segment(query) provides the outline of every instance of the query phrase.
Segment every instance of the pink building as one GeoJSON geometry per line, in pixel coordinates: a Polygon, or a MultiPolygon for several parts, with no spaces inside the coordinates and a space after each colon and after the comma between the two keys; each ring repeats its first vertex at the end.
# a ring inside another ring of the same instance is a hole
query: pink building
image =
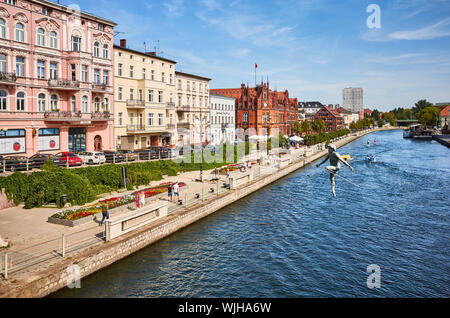
{"type": "Polygon", "coordinates": [[[115,23],[78,10],[74,7],[68,7],[47,1],[39,0],[7,0],[0,2],[0,155],[13,155],[17,154],[30,156],[39,152],[46,153],[55,153],[63,151],[71,151],[75,152],[112,149],[114,145],[113,99],[113,40],[115,23]]]}

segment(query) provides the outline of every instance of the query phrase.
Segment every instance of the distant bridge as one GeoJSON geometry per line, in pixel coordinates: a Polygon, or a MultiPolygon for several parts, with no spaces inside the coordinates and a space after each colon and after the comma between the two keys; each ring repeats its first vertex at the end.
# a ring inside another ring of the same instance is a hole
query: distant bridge
{"type": "Polygon", "coordinates": [[[397,120],[397,126],[400,127],[408,127],[415,124],[420,124],[420,122],[417,118],[416,120],[397,120]]]}

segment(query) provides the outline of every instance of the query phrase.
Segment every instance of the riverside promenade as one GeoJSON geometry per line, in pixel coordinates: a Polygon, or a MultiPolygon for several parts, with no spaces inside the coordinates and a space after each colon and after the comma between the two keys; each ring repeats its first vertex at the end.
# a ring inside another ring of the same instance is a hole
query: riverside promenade
{"type": "MultiPolygon", "coordinates": [[[[249,194],[319,159],[326,154],[325,144],[321,144],[313,147],[290,151],[288,155],[291,163],[283,167],[277,162],[267,166],[254,167],[250,170],[258,171],[253,180],[235,189],[220,189],[218,193],[205,194],[213,187],[211,182],[198,183],[194,180],[199,177],[199,171],[186,173],[176,177],[169,177],[162,181],[152,183],[151,186],[166,182],[185,182],[188,186],[181,190],[181,198],[187,199],[184,206],[179,206],[174,203],[169,203],[169,216],[105,244],[103,230],[95,221],[72,229],[47,223],[46,219],[57,211],[53,209],[34,209],[26,212],[20,207],[8,209],[0,212],[0,233],[12,243],[10,248],[3,251],[0,256],[2,263],[1,269],[3,274],[5,268],[3,258],[5,254],[13,255],[8,279],[0,279],[0,297],[42,297],[66,286],[68,266],[75,264],[81,267],[81,276],[84,277],[151,244],[249,194]],[[59,253],[63,233],[68,241],[68,250],[63,258],[59,253]],[[14,254],[18,260],[22,256],[22,267],[14,269],[14,254]],[[202,194],[200,198],[195,198],[198,193],[202,194]],[[45,258],[41,253],[46,250],[45,258]]],[[[375,130],[368,130],[340,138],[334,142],[339,148],[375,130]]],[[[244,173],[235,171],[230,177],[238,178],[244,173]]],[[[204,174],[207,180],[213,177],[212,170],[204,174]]],[[[226,182],[225,177],[221,177],[221,181],[226,182]]],[[[151,203],[151,198],[147,203],[151,203]]]]}

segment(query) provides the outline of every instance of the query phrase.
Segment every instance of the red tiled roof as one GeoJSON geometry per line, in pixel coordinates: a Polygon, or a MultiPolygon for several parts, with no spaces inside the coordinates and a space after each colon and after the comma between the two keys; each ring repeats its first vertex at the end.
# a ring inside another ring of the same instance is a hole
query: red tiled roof
{"type": "Polygon", "coordinates": [[[441,112],[440,115],[442,117],[449,117],[450,115],[449,116],[450,112],[449,114],[450,110],[450,106],[445,107],[441,112]]]}

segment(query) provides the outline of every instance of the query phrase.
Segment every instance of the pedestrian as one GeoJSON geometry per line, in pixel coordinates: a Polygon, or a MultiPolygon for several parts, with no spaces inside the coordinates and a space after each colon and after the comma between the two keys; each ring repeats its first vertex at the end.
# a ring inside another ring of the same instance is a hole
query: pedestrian
{"type": "Polygon", "coordinates": [[[179,195],[179,186],[177,181],[173,186],[174,196],[176,196],[179,201],[180,196],[179,195]]]}
{"type": "Polygon", "coordinates": [[[140,205],[140,194],[138,191],[136,194],[136,208],[139,209],[140,205]]]}
{"type": "Polygon", "coordinates": [[[143,190],[140,195],[140,208],[144,207],[145,205],[145,193],[143,190]]]}
{"type": "Polygon", "coordinates": [[[108,204],[104,202],[103,202],[101,206],[102,212],[102,219],[99,225],[100,226],[102,226],[104,221],[106,220],[104,219],[108,219],[109,221],[109,211],[108,204]]]}
{"type": "Polygon", "coordinates": [[[172,203],[173,199],[172,185],[169,184],[168,187],[168,197],[172,203]]]}
{"type": "Polygon", "coordinates": [[[226,176],[229,181],[230,176],[229,169],[226,169],[226,176]]]}

